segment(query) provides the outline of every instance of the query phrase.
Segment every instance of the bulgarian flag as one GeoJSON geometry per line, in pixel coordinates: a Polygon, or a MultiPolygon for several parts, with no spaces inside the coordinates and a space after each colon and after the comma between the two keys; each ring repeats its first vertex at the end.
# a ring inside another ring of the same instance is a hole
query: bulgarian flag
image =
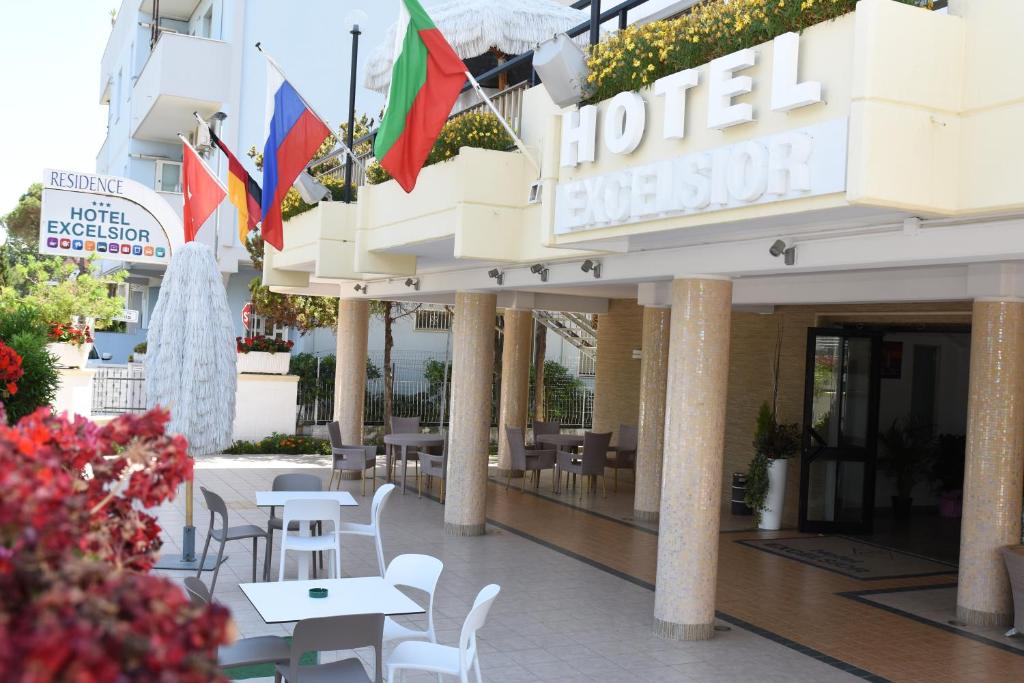
{"type": "Polygon", "coordinates": [[[375,140],[374,151],[376,159],[398,182],[407,193],[412,191],[419,173],[466,80],[466,67],[417,0],[400,0],[400,13],[396,35],[396,48],[387,107],[375,140]]]}

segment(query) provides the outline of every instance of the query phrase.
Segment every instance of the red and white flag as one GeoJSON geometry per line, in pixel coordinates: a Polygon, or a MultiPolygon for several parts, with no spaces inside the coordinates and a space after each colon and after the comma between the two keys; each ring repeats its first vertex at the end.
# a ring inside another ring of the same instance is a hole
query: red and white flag
{"type": "Polygon", "coordinates": [[[205,222],[225,198],[228,191],[185,138],[179,136],[183,144],[182,187],[184,204],[183,215],[185,242],[193,241],[205,222]]]}

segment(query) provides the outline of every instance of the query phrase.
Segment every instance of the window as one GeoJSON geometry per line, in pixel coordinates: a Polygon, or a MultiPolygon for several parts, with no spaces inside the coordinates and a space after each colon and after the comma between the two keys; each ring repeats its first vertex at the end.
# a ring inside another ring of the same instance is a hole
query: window
{"type": "Polygon", "coordinates": [[[253,315],[251,319],[252,323],[251,337],[262,335],[287,341],[289,334],[289,329],[285,326],[273,326],[272,330],[267,330],[267,323],[265,317],[258,315],[253,315]]]}
{"type": "Polygon", "coordinates": [[[123,80],[123,70],[119,69],[115,80],[113,97],[111,103],[112,117],[114,122],[118,121],[120,116],[123,80]]]}
{"type": "Polygon", "coordinates": [[[138,284],[122,282],[118,283],[108,283],[108,296],[119,299],[123,302],[125,313],[114,318],[114,323],[103,331],[134,334],[146,328],[147,311],[145,304],[149,299],[147,286],[138,284]]]}
{"type": "Polygon", "coordinates": [[[577,374],[580,376],[596,376],[596,361],[595,357],[581,352],[578,356],[577,369],[577,374]]]}
{"type": "Polygon", "coordinates": [[[181,180],[181,162],[160,160],[156,162],[156,178],[155,189],[159,192],[182,193],[181,180]]]}
{"type": "Polygon", "coordinates": [[[451,325],[451,312],[441,309],[422,309],[415,312],[415,331],[446,331],[450,329],[451,325]]]}

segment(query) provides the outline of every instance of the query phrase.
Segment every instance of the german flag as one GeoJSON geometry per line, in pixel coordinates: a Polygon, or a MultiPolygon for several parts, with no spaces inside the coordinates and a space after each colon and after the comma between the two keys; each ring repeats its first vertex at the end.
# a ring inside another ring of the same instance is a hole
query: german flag
{"type": "Polygon", "coordinates": [[[211,129],[210,134],[212,142],[225,154],[229,162],[228,185],[228,198],[235,207],[238,214],[238,232],[240,240],[244,245],[249,231],[254,229],[261,220],[262,191],[259,185],[248,173],[245,168],[215,133],[211,129]]]}

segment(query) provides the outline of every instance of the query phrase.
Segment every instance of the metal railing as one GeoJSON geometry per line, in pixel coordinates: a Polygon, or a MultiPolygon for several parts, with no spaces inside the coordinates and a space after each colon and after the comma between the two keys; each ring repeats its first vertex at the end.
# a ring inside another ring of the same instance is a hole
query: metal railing
{"type": "Polygon", "coordinates": [[[130,365],[128,366],[110,366],[97,368],[93,382],[92,415],[115,415],[125,413],[141,413],[146,411],[145,379],[143,365],[130,365]]]}

